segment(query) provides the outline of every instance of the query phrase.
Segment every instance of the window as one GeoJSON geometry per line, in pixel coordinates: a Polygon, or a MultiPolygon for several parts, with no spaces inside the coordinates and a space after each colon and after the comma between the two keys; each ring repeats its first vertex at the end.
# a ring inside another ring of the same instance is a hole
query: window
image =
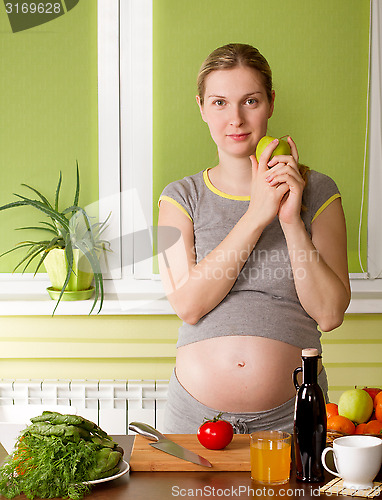
{"type": "Polygon", "coordinates": [[[381,312],[382,290],[382,227],[380,217],[381,211],[382,173],[381,169],[382,161],[382,100],[381,96],[382,80],[382,41],[381,37],[382,23],[382,4],[377,0],[370,0],[370,51],[369,76],[370,80],[369,109],[369,137],[368,186],[368,190],[367,267],[365,275],[360,275],[361,279],[351,279],[352,291],[352,301],[347,312],[381,312]]]}
{"type": "Polygon", "coordinates": [[[111,273],[112,282],[108,284],[108,290],[120,293],[134,293],[141,292],[158,296],[163,294],[160,281],[152,273],[153,220],[152,213],[152,32],[152,0],[133,0],[121,2],[117,0],[98,0],[99,76],[99,166],[100,188],[100,219],[104,219],[110,211],[117,214],[109,239],[118,242],[114,251],[111,273]]]}
{"type": "MultiPolygon", "coordinates": [[[[120,289],[137,290],[160,294],[161,288],[152,273],[151,259],[134,261],[125,256],[139,254],[139,242],[152,226],[152,131],[145,125],[152,122],[152,0],[120,1],[120,65],[121,155],[122,215],[121,220],[122,234],[130,236],[133,231],[138,237],[135,242],[127,238],[128,247],[124,246],[122,262],[122,279],[119,285],[120,289]]],[[[380,223],[382,182],[382,145],[381,141],[382,105],[381,91],[382,85],[382,50],[381,41],[382,4],[376,0],[371,0],[370,5],[371,40],[370,89],[369,146],[369,176],[368,197],[368,236],[367,269],[364,274],[351,274],[353,296],[348,312],[382,312],[382,279],[374,279],[382,277],[382,227],[380,223]]],[[[111,31],[116,38],[118,1],[99,0],[99,6],[113,11],[114,27],[111,31]]],[[[115,131],[113,136],[115,143],[111,152],[117,147],[115,131]]],[[[107,165],[109,155],[105,154],[105,165],[107,165]]],[[[101,155],[100,156],[100,176],[102,168],[101,155]]],[[[112,20],[104,17],[105,24],[112,20]]],[[[111,114],[111,109],[108,103],[107,108],[111,114]]],[[[115,52],[118,43],[115,39],[115,52]]],[[[118,163],[115,158],[116,172],[118,163]]],[[[117,69],[117,61],[113,64],[117,69]]]]}
{"type": "MultiPolygon", "coordinates": [[[[104,237],[111,242],[113,252],[108,256],[105,284],[106,298],[101,314],[171,314],[173,310],[165,298],[160,280],[152,272],[152,188],[152,0],[98,0],[98,65],[99,199],[98,208],[100,220],[105,220],[111,211],[112,220],[104,237]]],[[[0,314],[9,315],[52,314],[53,306],[45,290],[49,283],[45,274],[38,275],[34,279],[32,274],[19,275],[3,275],[1,279],[7,285],[2,287],[0,306],[0,314]]],[[[88,314],[89,304],[61,302],[56,314],[88,314]]]]}
{"type": "MultiPolygon", "coordinates": [[[[111,210],[114,220],[106,237],[112,241],[113,251],[108,260],[109,264],[105,284],[107,296],[102,314],[172,314],[172,309],[165,298],[160,280],[152,272],[152,256],[147,254],[147,248],[151,249],[153,220],[152,213],[152,166],[153,162],[152,143],[152,18],[153,0],[98,0],[99,163],[100,220],[104,220],[111,210]]],[[[373,279],[382,277],[382,226],[380,222],[382,191],[381,96],[382,49],[380,39],[382,16],[382,4],[376,0],[371,0],[372,12],[370,108],[369,159],[368,218],[368,253],[367,274],[351,276],[353,296],[348,312],[382,312],[382,279],[373,279]]],[[[32,279],[32,275],[18,276],[5,275],[0,279],[7,282],[8,290],[1,295],[0,314],[6,315],[21,314],[52,314],[52,305],[45,291],[47,284],[45,275],[32,279]]],[[[61,303],[57,314],[88,314],[87,306],[80,303],[61,303]]]]}

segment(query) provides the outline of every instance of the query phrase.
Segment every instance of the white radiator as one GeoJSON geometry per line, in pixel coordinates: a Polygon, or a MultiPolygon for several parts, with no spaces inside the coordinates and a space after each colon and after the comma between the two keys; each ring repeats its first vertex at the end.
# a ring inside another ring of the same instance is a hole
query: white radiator
{"type": "Polygon", "coordinates": [[[29,419],[32,413],[40,414],[41,410],[59,405],[70,406],[70,412],[80,415],[96,423],[109,434],[128,434],[128,424],[133,421],[141,421],[151,425],[163,432],[164,407],[167,398],[168,380],[12,380],[0,379],[0,420],[16,420],[20,423],[30,423],[29,419]]]}

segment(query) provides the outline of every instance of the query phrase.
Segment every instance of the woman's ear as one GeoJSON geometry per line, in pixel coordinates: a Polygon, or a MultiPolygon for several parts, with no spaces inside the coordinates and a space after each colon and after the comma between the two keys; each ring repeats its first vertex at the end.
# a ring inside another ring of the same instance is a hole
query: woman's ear
{"type": "Polygon", "coordinates": [[[196,95],[196,100],[199,107],[199,108],[201,115],[202,118],[204,122],[206,122],[205,115],[204,117],[203,104],[201,102],[200,96],[198,95],[196,95]]]}
{"type": "Polygon", "coordinates": [[[271,118],[272,115],[274,110],[275,92],[274,89],[273,91],[272,89],[272,99],[270,103],[270,108],[268,118],[271,118]]]}

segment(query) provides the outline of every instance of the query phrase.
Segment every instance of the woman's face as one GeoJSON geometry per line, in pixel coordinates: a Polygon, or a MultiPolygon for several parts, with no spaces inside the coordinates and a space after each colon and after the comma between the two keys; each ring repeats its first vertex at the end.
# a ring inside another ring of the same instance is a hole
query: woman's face
{"type": "Polygon", "coordinates": [[[203,120],[208,124],[211,135],[218,148],[219,154],[224,153],[229,156],[240,157],[247,157],[254,153],[258,142],[267,133],[267,123],[273,112],[274,94],[271,102],[269,102],[261,73],[251,68],[244,66],[240,66],[232,69],[216,70],[210,73],[206,79],[204,101],[202,106],[198,95],[197,99],[203,120]]]}

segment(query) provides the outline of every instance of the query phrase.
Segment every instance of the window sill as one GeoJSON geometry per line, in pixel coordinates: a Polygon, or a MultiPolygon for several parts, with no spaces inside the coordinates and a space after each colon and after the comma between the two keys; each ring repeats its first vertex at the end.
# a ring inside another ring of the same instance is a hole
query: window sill
{"type": "Polygon", "coordinates": [[[382,279],[350,279],[352,292],[351,301],[345,314],[365,314],[382,313],[382,279]]]}
{"type": "MultiPolygon", "coordinates": [[[[160,280],[145,280],[125,279],[123,280],[105,281],[104,286],[105,293],[103,306],[99,315],[162,315],[175,314],[164,294],[160,280]]],[[[0,316],[51,316],[55,306],[55,301],[51,300],[46,290],[51,284],[44,274],[37,275],[32,281],[28,275],[7,275],[7,278],[2,280],[0,287],[0,316]]],[[[55,316],[80,315],[88,316],[94,300],[90,299],[81,301],[61,301],[55,312],[55,316]]],[[[97,316],[99,305],[99,300],[93,311],[92,316],[97,316]]]]}
{"type": "MultiPolygon", "coordinates": [[[[123,294],[125,295],[105,294],[104,301],[102,309],[99,315],[156,315],[175,314],[167,300],[154,295],[142,297],[137,294],[123,294]]],[[[52,301],[47,294],[37,294],[33,296],[19,295],[0,296],[0,316],[51,316],[56,303],[52,301]]],[[[92,299],[84,301],[70,301],[72,302],[61,301],[55,313],[55,316],[89,315],[90,310],[92,306],[92,299]]],[[[99,306],[99,301],[93,311],[92,316],[96,316],[99,306]]]]}
{"type": "MultiPolygon", "coordinates": [[[[165,297],[160,280],[136,280],[131,278],[122,280],[106,281],[104,303],[100,315],[170,315],[176,314],[165,297]]],[[[50,284],[44,275],[37,276],[32,280],[26,276],[14,276],[8,275],[8,279],[3,279],[1,283],[0,298],[0,316],[51,316],[56,303],[50,299],[46,289],[50,284]]],[[[352,298],[346,314],[382,314],[382,279],[369,280],[363,279],[351,279],[352,298]]],[[[92,304],[91,300],[69,302],[61,301],[56,311],[55,316],[81,315],[85,316],[89,314],[92,304]]],[[[96,306],[91,316],[96,316],[99,305],[96,306]]]]}

